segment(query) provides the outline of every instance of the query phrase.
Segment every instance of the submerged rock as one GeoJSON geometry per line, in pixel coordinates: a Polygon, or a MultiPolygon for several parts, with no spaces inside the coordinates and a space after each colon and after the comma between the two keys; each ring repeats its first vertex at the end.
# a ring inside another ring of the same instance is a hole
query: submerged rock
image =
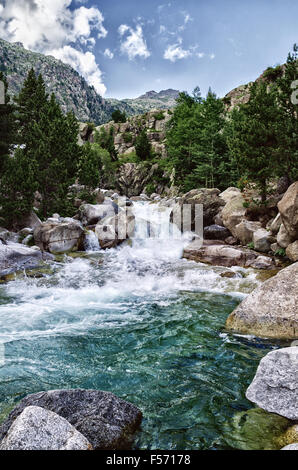
{"type": "Polygon", "coordinates": [[[92,450],[92,446],[84,436],[79,432],[65,419],[53,412],[37,406],[28,406],[22,412],[14,421],[8,431],[5,437],[0,444],[0,450],[92,450]]]}
{"type": "Polygon", "coordinates": [[[298,262],[278,272],[276,276],[266,281],[249,295],[232,313],[228,318],[226,324],[227,329],[244,334],[253,334],[260,337],[294,339],[298,338],[298,298],[297,294],[298,276],[298,262]]]}
{"type": "Polygon", "coordinates": [[[298,425],[294,425],[294,426],[289,427],[283,434],[278,437],[277,442],[280,448],[288,445],[296,444],[298,441],[298,425]]]}
{"type": "Polygon", "coordinates": [[[278,436],[279,436],[286,431],[290,424],[289,420],[276,414],[269,413],[259,408],[253,408],[253,409],[235,414],[231,421],[225,424],[223,434],[224,439],[229,446],[235,449],[244,450],[279,450],[280,448],[276,440],[278,436]]]}
{"type": "Polygon", "coordinates": [[[133,435],[140,425],[142,418],[142,413],[138,408],[108,392],[92,390],[73,389],[75,390],[57,390],[37,393],[26,397],[22,400],[10,414],[7,419],[0,427],[0,440],[5,438],[9,429],[14,421],[22,412],[27,406],[37,406],[52,411],[65,419],[87,438],[95,450],[106,449],[106,450],[129,449],[133,442],[133,435]]]}
{"type": "Polygon", "coordinates": [[[298,362],[298,347],[290,347],[273,351],[269,353],[261,360],[255,377],[252,383],[247,390],[246,395],[247,399],[253,402],[266,411],[277,414],[291,420],[298,420],[298,362]]]}

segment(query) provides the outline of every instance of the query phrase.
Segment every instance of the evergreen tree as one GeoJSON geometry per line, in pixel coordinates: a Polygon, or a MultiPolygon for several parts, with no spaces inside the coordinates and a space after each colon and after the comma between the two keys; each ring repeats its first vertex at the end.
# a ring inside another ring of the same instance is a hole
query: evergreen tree
{"type": "Polygon", "coordinates": [[[38,189],[42,196],[42,201],[41,212],[43,217],[47,217],[54,212],[58,212],[66,215],[69,208],[69,200],[67,199],[68,187],[74,182],[81,150],[77,143],[78,127],[78,123],[72,114],[64,116],[59,105],[56,100],[54,94],[42,109],[38,121],[33,122],[30,132],[30,140],[25,150],[31,158],[37,161],[36,179],[38,183],[38,189]]]}
{"type": "Polygon", "coordinates": [[[6,158],[7,158],[11,151],[14,143],[16,142],[16,125],[15,110],[14,106],[10,102],[10,98],[8,94],[8,84],[4,74],[0,71],[0,80],[4,85],[4,104],[0,104],[0,175],[4,168],[6,158]]]}
{"type": "Polygon", "coordinates": [[[289,183],[298,179],[298,130],[297,105],[290,100],[292,92],[291,86],[298,78],[298,45],[295,44],[293,48],[293,53],[289,53],[283,74],[277,81],[278,91],[277,96],[277,100],[280,111],[280,117],[277,123],[278,147],[278,176],[287,176],[289,183]]]}
{"type": "Polygon", "coordinates": [[[82,151],[80,159],[78,163],[78,172],[77,174],[80,184],[85,185],[89,191],[98,187],[100,180],[101,171],[102,167],[102,162],[101,158],[102,156],[102,152],[106,152],[100,148],[98,144],[91,144],[88,142],[82,147],[82,151]]]}
{"type": "Polygon", "coordinates": [[[276,130],[277,123],[280,118],[280,111],[277,105],[276,90],[274,86],[269,87],[265,82],[258,83],[256,82],[251,86],[250,93],[250,98],[249,102],[238,109],[233,110],[227,129],[227,139],[230,152],[233,158],[235,158],[239,173],[244,177],[258,185],[263,203],[266,200],[268,180],[276,174],[277,164],[276,158],[278,147],[278,138],[276,130]]]}
{"type": "Polygon", "coordinates": [[[135,143],[136,155],[142,160],[146,160],[150,159],[151,153],[151,145],[148,139],[147,133],[146,129],[143,129],[137,137],[135,143]]]}
{"type": "Polygon", "coordinates": [[[27,77],[19,94],[15,99],[18,115],[18,128],[22,143],[27,144],[28,140],[30,143],[30,133],[34,122],[38,122],[41,117],[43,109],[47,104],[48,98],[45,88],[45,84],[41,75],[39,75],[37,79],[33,68],[29,72],[27,77]]]}
{"type": "Polygon", "coordinates": [[[3,174],[1,178],[0,193],[0,211],[1,225],[11,229],[18,228],[18,224],[23,216],[27,215],[32,211],[34,199],[34,193],[37,188],[35,177],[36,173],[36,161],[28,156],[26,152],[22,149],[17,149],[14,154],[7,158],[5,162],[3,174]]]}
{"type": "Polygon", "coordinates": [[[124,111],[123,113],[118,109],[112,113],[112,120],[116,123],[125,123],[127,119],[126,114],[124,111]]]}
{"type": "Polygon", "coordinates": [[[108,151],[110,155],[112,161],[116,162],[118,159],[118,154],[115,148],[114,141],[114,130],[112,126],[109,131],[108,133],[104,128],[101,128],[99,132],[97,131],[95,132],[94,141],[96,143],[102,148],[108,151]]]}

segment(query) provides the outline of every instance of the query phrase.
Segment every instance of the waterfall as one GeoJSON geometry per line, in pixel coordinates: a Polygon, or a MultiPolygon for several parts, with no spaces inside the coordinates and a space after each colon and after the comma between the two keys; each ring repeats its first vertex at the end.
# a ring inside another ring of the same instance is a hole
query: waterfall
{"type": "Polygon", "coordinates": [[[85,251],[89,252],[93,252],[100,251],[101,249],[98,239],[96,235],[93,231],[89,230],[87,234],[86,233],[84,244],[85,251]]]}

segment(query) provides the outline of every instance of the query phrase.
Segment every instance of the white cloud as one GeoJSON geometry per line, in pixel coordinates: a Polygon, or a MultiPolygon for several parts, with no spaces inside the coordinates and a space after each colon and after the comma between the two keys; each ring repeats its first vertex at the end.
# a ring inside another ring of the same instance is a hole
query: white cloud
{"type": "Polygon", "coordinates": [[[205,55],[205,53],[201,52],[196,54],[199,59],[203,58],[205,55]]]}
{"type": "MultiPolygon", "coordinates": [[[[5,6],[1,5],[0,37],[12,42],[22,42],[26,48],[46,54],[50,54],[68,63],[76,68],[90,84],[94,85],[97,91],[102,92],[106,89],[101,80],[102,73],[96,63],[95,56],[90,52],[80,52],[69,44],[94,48],[95,40],[91,35],[95,33],[98,38],[104,38],[107,34],[107,30],[103,27],[104,18],[98,7],[87,8],[83,6],[70,10],[71,0],[6,0],[5,6]]],[[[76,4],[84,2],[76,0],[76,4]]]]}
{"type": "Polygon", "coordinates": [[[63,46],[65,47],[56,50],[50,51],[49,54],[66,63],[67,63],[77,70],[83,77],[88,77],[88,81],[90,85],[94,86],[97,92],[104,96],[106,91],[106,87],[102,82],[102,72],[98,68],[96,63],[95,56],[90,52],[83,53],[77,50],[70,46],[63,46]]]}
{"type": "Polygon", "coordinates": [[[211,54],[209,55],[211,56],[209,56],[211,60],[214,60],[215,58],[215,54],[213,53],[211,54]]]}
{"type": "Polygon", "coordinates": [[[179,37],[178,42],[178,43],[171,45],[168,46],[164,53],[164,59],[169,60],[174,63],[178,60],[184,59],[190,57],[193,53],[189,50],[183,49],[182,45],[182,41],[179,37]]]}
{"type": "Polygon", "coordinates": [[[107,58],[112,59],[114,58],[114,53],[107,48],[106,50],[105,48],[104,54],[107,58]]]}
{"type": "Polygon", "coordinates": [[[123,24],[119,27],[118,31],[120,35],[123,39],[121,43],[120,50],[122,54],[126,54],[131,61],[138,56],[146,59],[151,55],[147,47],[147,45],[143,35],[143,30],[141,26],[137,25],[135,30],[127,25],[123,24]]]}

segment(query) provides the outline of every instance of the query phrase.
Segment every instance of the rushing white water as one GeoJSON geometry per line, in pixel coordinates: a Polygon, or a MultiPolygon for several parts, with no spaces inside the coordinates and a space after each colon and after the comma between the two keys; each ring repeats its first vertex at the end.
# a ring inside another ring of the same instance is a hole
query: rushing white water
{"type": "Polygon", "coordinates": [[[224,294],[241,297],[252,290],[258,283],[255,272],[238,268],[232,268],[238,277],[231,279],[223,278],[219,275],[227,268],[213,267],[181,259],[184,247],[189,241],[189,233],[182,237],[176,227],[171,228],[178,233],[171,240],[164,236],[169,229],[169,219],[170,209],[159,210],[158,206],[139,202],[134,209],[137,223],[135,236],[131,244],[127,243],[117,248],[106,251],[100,250],[95,235],[88,235],[88,249],[94,253],[89,259],[81,258],[73,259],[68,257],[63,265],[57,265],[54,274],[48,275],[41,279],[21,279],[10,283],[1,290],[9,300],[0,306],[0,342],[20,338],[69,332],[79,334],[94,324],[110,327],[114,322],[141,321],[133,308],[126,308],[137,301],[145,303],[154,301],[166,303],[176,302],[178,293],[182,291],[224,294]],[[154,238],[145,238],[148,228],[148,221],[153,229],[154,238]]]}

